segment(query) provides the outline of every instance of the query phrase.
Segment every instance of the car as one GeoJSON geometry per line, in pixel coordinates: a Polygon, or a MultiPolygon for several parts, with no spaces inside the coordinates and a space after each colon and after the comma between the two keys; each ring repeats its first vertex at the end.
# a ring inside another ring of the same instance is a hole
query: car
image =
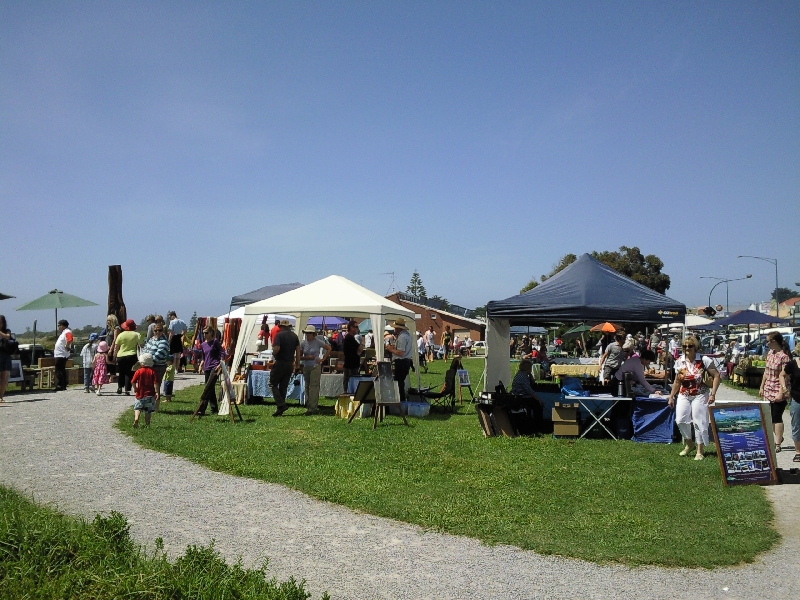
{"type": "Polygon", "coordinates": [[[473,356],[485,356],[486,354],[487,345],[485,341],[477,341],[473,343],[469,353],[473,356]]]}
{"type": "Polygon", "coordinates": [[[46,349],[42,346],[36,343],[35,350],[33,344],[19,344],[19,351],[20,359],[24,367],[30,367],[32,363],[34,364],[38,364],[38,359],[43,358],[54,356],[52,350],[46,349]]]}

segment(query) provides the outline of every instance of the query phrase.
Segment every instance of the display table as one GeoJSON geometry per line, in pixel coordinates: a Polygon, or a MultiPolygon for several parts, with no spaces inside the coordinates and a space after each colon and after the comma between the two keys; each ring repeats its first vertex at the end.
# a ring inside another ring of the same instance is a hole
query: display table
{"type": "Polygon", "coordinates": [[[577,377],[598,377],[599,373],[599,365],[595,364],[551,364],[550,369],[550,373],[553,378],[566,376],[577,377]]]}
{"type": "Polygon", "coordinates": [[[322,374],[320,378],[320,397],[337,398],[344,393],[343,382],[344,377],[343,374],[333,373],[331,374],[322,374]]]}
{"type": "MultiPolygon", "coordinates": [[[[247,381],[247,398],[255,397],[272,398],[272,391],[269,385],[269,371],[256,371],[252,370],[248,372],[247,381]]],[[[304,387],[302,374],[297,374],[292,376],[287,391],[287,400],[292,399],[298,400],[302,406],[304,403],[304,387]]]]}
{"type": "Polygon", "coordinates": [[[602,420],[614,407],[619,402],[631,402],[631,397],[612,396],[609,394],[598,394],[587,396],[564,396],[565,401],[573,401],[577,400],[580,404],[588,413],[591,423],[580,436],[580,439],[584,437],[593,429],[598,426],[602,427],[614,440],[618,439],[611,430],[606,427],[602,420]]]}

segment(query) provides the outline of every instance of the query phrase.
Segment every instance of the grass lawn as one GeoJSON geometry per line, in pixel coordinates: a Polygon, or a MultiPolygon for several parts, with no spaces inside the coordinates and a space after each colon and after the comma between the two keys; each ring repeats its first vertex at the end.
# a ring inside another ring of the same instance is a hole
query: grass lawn
{"type": "MultiPolygon", "coordinates": [[[[410,419],[411,428],[391,416],[373,432],[370,421],[357,419],[351,424],[333,417],[333,400],[321,401],[322,414],[305,418],[302,408],[292,408],[280,419],[271,418],[272,406],[242,406],[245,423],[232,424],[224,418],[210,417],[189,423],[201,391],[197,386],[180,392],[154,416],[152,427],[133,431],[131,410],[121,417],[117,426],[142,446],[184,457],[218,471],[283,484],[323,500],[440,531],[469,536],[491,544],[508,544],[546,554],[557,554],[594,561],[693,567],[711,567],[748,562],[780,539],[772,527],[772,510],[763,490],[756,486],[724,487],[715,455],[702,462],[679,458],[677,445],[656,445],[604,440],[566,440],[549,438],[483,438],[472,404],[461,405],[456,415],[436,413],[425,419],[410,419]]],[[[446,366],[440,360],[422,379],[441,384],[446,366]]],[[[483,359],[465,361],[474,386],[479,380],[483,359]]]]}
{"type": "Polygon", "coordinates": [[[161,540],[156,540],[156,552],[148,554],[131,541],[126,518],[117,512],[105,517],[97,516],[92,523],[60,514],[48,508],[38,506],[14,491],[0,486],[0,598],[55,600],[65,598],[104,600],[124,598],[217,600],[221,598],[237,598],[243,600],[307,600],[310,596],[302,584],[293,579],[280,583],[265,576],[264,565],[259,569],[245,569],[238,563],[230,567],[213,547],[188,546],[184,554],[172,562],[165,556],[161,540]]]}

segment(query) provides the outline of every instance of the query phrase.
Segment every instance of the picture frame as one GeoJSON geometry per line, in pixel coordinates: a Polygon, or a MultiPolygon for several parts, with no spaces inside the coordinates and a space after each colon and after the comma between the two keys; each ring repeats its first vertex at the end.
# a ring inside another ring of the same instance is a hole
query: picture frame
{"type": "Polygon", "coordinates": [[[457,372],[459,384],[462,387],[471,387],[469,372],[465,369],[459,369],[457,372]]]}

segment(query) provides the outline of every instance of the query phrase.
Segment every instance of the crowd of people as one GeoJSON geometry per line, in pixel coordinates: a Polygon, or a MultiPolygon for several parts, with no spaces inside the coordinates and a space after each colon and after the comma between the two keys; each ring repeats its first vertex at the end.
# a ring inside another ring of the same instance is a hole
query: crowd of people
{"type": "MultiPolygon", "coordinates": [[[[694,452],[696,460],[702,459],[704,446],[708,445],[708,406],[713,405],[721,378],[729,374],[738,357],[746,350],[738,340],[713,336],[705,349],[693,334],[680,341],[678,334],[664,336],[657,330],[649,337],[621,332],[605,336],[598,342],[600,377],[603,382],[623,381],[628,374],[632,385],[640,387],[641,394],[668,394],[668,403],[676,410],[676,422],[684,440],[683,457],[694,452]],[[651,384],[653,373],[648,370],[656,363],[666,386],[672,380],[670,388],[651,384]]],[[[170,401],[175,373],[179,372],[188,352],[187,324],[171,310],[165,319],[160,315],[147,315],[147,333],[141,335],[133,318],[120,323],[114,315],[108,315],[105,328],[98,334],[91,334],[79,352],[85,392],[99,394],[116,377],[116,394],[135,395],[135,424],[143,411],[146,423],[162,401],[170,401]]],[[[333,351],[343,352],[345,390],[349,379],[360,374],[365,349],[378,349],[373,330],[361,336],[355,321],[350,321],[342,330],[318,332],[312,325],[304,328],[302,342],[291,329],[290,321],[277,321],[272,329],[265,328],[265,338],[269,336],[275,363],[270,372],[270,383],[276,403],[275,417],[286,411],[286,390],[292,374],[302,371],[306,385],[308,415],[318,412],[321,369],[333,351]]],[[[789,406],[796,462],[800,462],[800,343],[792,352],[781,334],[773,331],[765,339],[765,369],[758,395],[770,402],[776,453],[780,452],[784,438],[783,413],[789,406]]],[[[401,401],[406,399],[405,381],[413,363],[413,352],[417,352],[421,366],[436,359],[436,335],[432,326],[412,340],[404,319],[398,318],[384,329],[382,357],[392,361],[401,401]]],[[[545,340],[526,336],[512,340],[512,351],[518,351],[522,362],[511,386],[514,394],[535,398],[532,364],[538,364],[546,377],[550,363],[545,340]]],[[[207,325],[198,344],[195,366],[209,380],[226,357],[219,332],[207,325]]],[[[67,389],[66,365],[74,350],[75,339],[66,319],[57,323],[57,337],[54,348],[56,392],[67,389]]],[[[11,368],[11,356],[19,350],[14,334],[8,329],[5,317],[0,314],[0,403],[5,393],[11,368]]],[[[471,346],[469,336],[462,343],[446,326],[439,338],[442,359],[459,350],[462,345],[471,346]]],[[[578,338],[574,349],[579,355],[586,350],[578,338]]]]}

